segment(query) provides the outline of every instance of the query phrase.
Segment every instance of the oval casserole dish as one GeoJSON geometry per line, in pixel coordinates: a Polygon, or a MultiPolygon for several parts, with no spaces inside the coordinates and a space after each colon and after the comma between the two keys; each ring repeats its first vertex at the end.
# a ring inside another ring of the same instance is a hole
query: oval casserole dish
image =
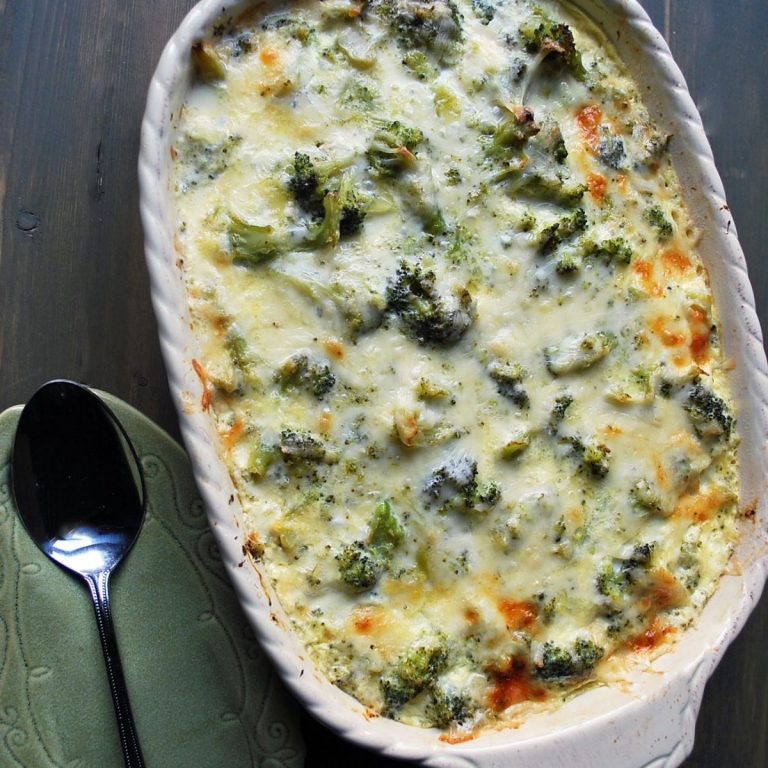
{"type": "Polygon", "coordinates": [[[432,766],[571,766],[610,765],[614,768],[671,768],[680,764],[692,748],[696,718],[706,681],[759,598],[768,570],[768,511],[765,498],[766,442],[768,435],[768,368],[746,268],[701,120],[664,39],[635,0],[578,0],[571,4],[594,21],[614,46],[640,88],[643,101],[660,127],[674,135],[670,150],[691,218],[702,234],[699,250],[708,271],[721,322],[724,355],[735,363],[729,382],[736,406],[741,472],[740,508],[756,514],[740,516],[740,540],[730,567],[695,625],[653,662],[635,665],[624,686],[595,688],[575,697],[554,711],[532,717],[519,727],[486,732],[463,744],[447,744],[436,729],[426,730],[367,715],[364,707],[325,679],[306,656],[260,565],[244,559],[240,508],[225,465],[219,457],[218,438],[212,418],[203,407],[203,388],[192,363],[200,354],[190,326],[185,289],[174,245],[176,222],[171,183],[171,144],[176,120],[193,78],[190,51],[193,43],[207,33],[220,15],[254,4],[227,0],[203,0],[192,10],[167,45],[151,83],[143,126],[139,170],[146,255],[163,354],[184,437],[217,542],[248,619],[286,684],[310,712],[341,735],[379,753],[432,766]]]}

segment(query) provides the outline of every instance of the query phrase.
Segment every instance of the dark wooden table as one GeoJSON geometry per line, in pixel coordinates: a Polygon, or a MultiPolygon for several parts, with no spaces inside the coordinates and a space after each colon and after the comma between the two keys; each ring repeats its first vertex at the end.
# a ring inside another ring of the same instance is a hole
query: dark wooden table
{"type": "MultiPolygon", "coordinates": [[[[138,207],[136,163],[147,86],[164,44],[195,0],[0,0],[0,403],[0,409],[25,400],[40,383],[54,377],[71,377],[112,392],[132,404],[177,437],[177,420],[167,387],[150,301],[138,207]]],[[[768,141],[765,137],[768,114],[768,2],[762,0],[642,0],[670,44],[702,113],[745,251],[763,328],[768,310],[768,261],[763,257],[768,239],[768,141]]],[[[764,598],[708,685],[698,725],[694,751],[686,768],[765,768],[768,764],[768,598],[764,598]]],[[[398,765],[347,746],[305,716],[304,727],[308,749],[307,766],[398,765]]]]}

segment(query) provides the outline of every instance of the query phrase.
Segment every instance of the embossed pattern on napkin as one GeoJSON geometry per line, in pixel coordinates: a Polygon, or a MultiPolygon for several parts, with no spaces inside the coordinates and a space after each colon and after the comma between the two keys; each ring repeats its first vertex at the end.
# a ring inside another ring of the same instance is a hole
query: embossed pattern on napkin
{"type": "MultiPolygon", "coordinates": [[[[171,768],[197,766],[300,768],[304,755],[296,708],[261,651],[241,611],[222,564],[184,451],[160,429],[120,400],[104,396],[136,444],[146,477],[149,504],[146,522],[138,540],[112,584],[114,618],[132,704],[148,766],[171,768]]],[[[81,584],[46,559],[32,543],[16,515],[9,484],[9,456],[20,406],[0,414],[0,765],[16,768],[110,768],[122,765],[115,721],[90,603],[81,584]]]]}

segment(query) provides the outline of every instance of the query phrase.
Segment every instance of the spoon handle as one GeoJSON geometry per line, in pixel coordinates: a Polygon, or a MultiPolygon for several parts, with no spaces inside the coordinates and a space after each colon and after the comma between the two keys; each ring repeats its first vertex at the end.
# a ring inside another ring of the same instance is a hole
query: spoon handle
{"type": "Polygon", "coordinates": [[[144,768],[145,764],[141,752],[131,711],[128,694],[121,663],[114,628],[112,621],[108,590],[108,582],[110,571],[106,570],[93,574],[83,575],[89,588],[95,611],[101,643],[115,711],[124,760],[126,768],[144,768]]]}

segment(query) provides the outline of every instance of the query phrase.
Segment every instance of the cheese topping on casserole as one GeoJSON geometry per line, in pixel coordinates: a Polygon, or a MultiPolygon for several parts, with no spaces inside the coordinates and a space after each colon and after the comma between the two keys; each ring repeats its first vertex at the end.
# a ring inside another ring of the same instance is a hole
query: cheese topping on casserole
{"type": "Polygon", "coordinates": [[[711,293],[667,149],[669,138],[654,125],[622,63],[594,26],[567,6],[545,0],[327,0],[259,5],[239,17],[227,18],[191,51],[197,77],[181,114],[174,148],[179,250],[202,356],[195,364],[217,419],[223,453],[245,509],[248,553],[262,562],[310,655],[327,677],[374,712],[412,724],[470,730],[541,707],[595,678],[607,657],[642,652],[689,625],[713,590],[734,545],[737,501],[736,439],[711,293]]]}

